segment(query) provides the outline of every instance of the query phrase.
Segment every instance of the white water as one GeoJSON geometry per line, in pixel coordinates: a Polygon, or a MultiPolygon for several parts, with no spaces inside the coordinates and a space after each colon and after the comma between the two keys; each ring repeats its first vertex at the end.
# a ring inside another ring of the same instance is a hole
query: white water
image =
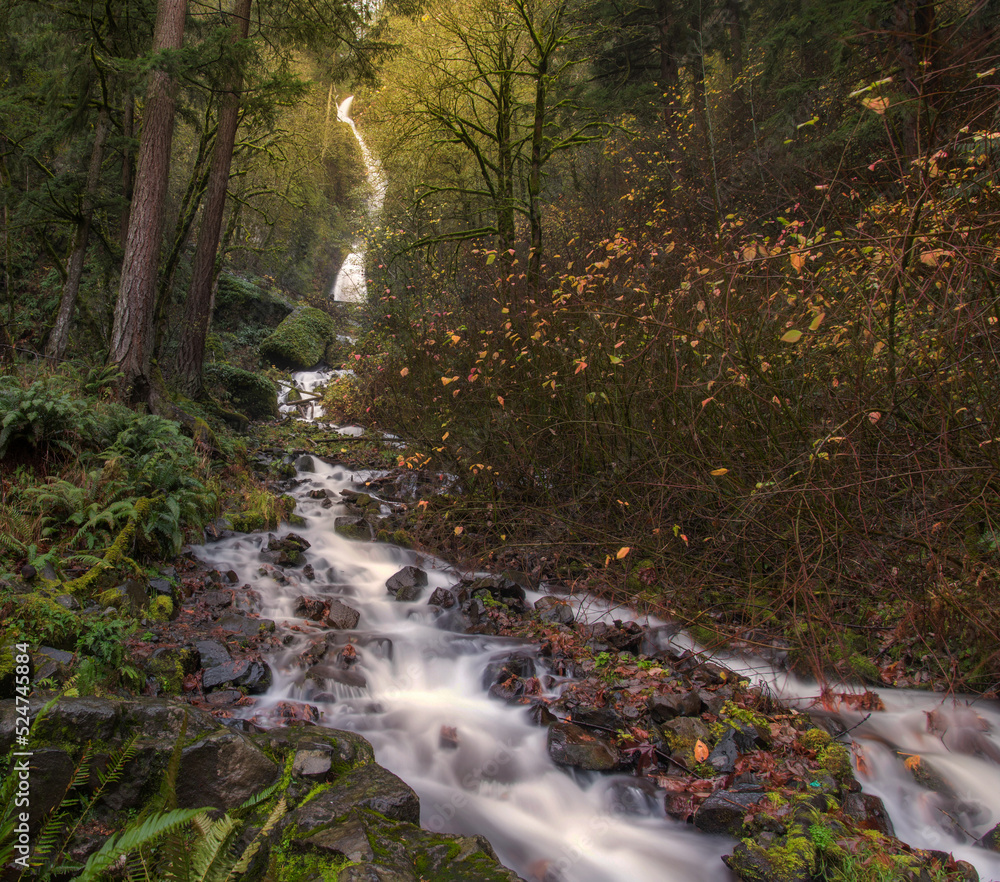
{"type": "MultiPolygon", "coordinates": [[[[378,761],[414,787],[421,799],[421,824],[435,831],[485,834],[505,864],[535,882],[720,882],[734,878],[719,859],[735,844],[726,838],[705,836],[664,816],[662,804],[647,798],[628,776],[568,775],[548,759],[543,728],[530,724],[526,711],[488,698],[481,677],[488,662],[517,645],[508,640],[450,632],[439,628],[425,600],[436,586],[452,586],[461,576],[444,562],[388,545],[346,540],[333,532],[334,518],[346,510],[338,503],[324,509],[308,490],[364,489],[368,476],[312,459],[295,494],[308,526],[294,529],[312,544],[307,556],[317,575],[308,582],[299,569],[287,568],[288,585],[258,575],[261,535],[240,536],[197,549],[202,559],[221,569],[232,569],[263,593],[264,615],[275,619],[291,642],[269,660],[276,676],[273,688],[250,713],[261,713],[282,700],[307,701],[319,708],[323,725],[356,730],[372,741],[378,761]],[[356,632],[338,632],[338,641],[355,643],[366,687],[308,679],[301,656],[313,640],[333,633],[291,615],[299,594],[334,595],[362,613],[356,632]],[[405,564],[416,564],[428,571],[429,584],[417,603],[398,603],[386,592],[385,581],[405,564]],[[442,726],[457,729],[457,749],[442,745],[442,726]]],[[[996,703],[980,702],[970,708],[933,694],[882,690],[886,710],[870,715],[841,709],[836,716],[844,728],[852,727],[856,753],[864,757],[858,773],[866,791],[882,797],[900,838],[914,846],[949,851],[977,866],[983,880],[1000,880],[1000,857],[970,844],[1000,820],[1000,713],[996,703]],[[933,766],[953,787],[957,796],[944,797],[918,786],[902,763],[914,753],[933,766]]],[[[718,660],[768,684],[784,699],[809,707],[818,687],[777,671],[762,661],[726,656],[718,660]]],[[[592,620],[609,612],[590,600],[584,612],[592,620]]],[[[311,374],[296,376],[302,388],[317,379],[311,374]]]]}
{"type": "MultiPolygon", "coordinates": [[[[386,181],[381,165],[367,147],[350,113],[353,102],[353,96],[349,96],[338,105],[337,119],[350,125],[357,140],[365,166],[367,179],[372,189],[372,195],[367,205],[369,219],[375,219],[380,213],[384,203],[386,191],[386,181]]],[[[362,302],[366,299],[366,286],[365,255],[359,243],[354,244],[355,249],[345,259],[339,271],[332,290],[332,299],[337,301],[362,302]]]]}

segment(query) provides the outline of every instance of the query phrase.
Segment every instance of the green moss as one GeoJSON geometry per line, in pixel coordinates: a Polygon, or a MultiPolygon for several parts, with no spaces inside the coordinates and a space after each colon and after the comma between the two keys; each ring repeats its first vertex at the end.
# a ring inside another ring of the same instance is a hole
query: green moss
{"type": "Polygon", "coordinates": [[[323,357],[327,343],[334,335],[333,319],[321,310],[311,307],[301,307],[283,320],[271,335],[260,344],[260,353],[265,359],[269,359],[280,366],[289,366],[307,369],[314,367],[323,357]]]}
{"type": "Polygon", "coordinates": [[[849,657],[848,662],[852,672],[863,681],[870,684],[877,685],[881,683],[881,675],[879,670],[871,660],[859,653],[855,653],[849,657]]]}
{"type": "Polygon", "coordinates": [[[829,745],[832,741],[830,734],[824,730],[819,728],[810,728],[798,737],[798,741],[805,749],[810,750],[817,751],[822,749],[829,745]]]}
{"type": "Polygon", "coordinates": [[[836,781],[843,782],[850,780],[853,776],[853,772],[848,751],[843,745],[833,742],[821,750],[817,757],[819,763],[836,781]]]}
{"type": "Polygon", "coordinates": [[[156,597],[151,605],[150,611],[154,620],[165,622],[170,620],[174,612],[173,602],[170,597],[161,595],[156,597]]]}

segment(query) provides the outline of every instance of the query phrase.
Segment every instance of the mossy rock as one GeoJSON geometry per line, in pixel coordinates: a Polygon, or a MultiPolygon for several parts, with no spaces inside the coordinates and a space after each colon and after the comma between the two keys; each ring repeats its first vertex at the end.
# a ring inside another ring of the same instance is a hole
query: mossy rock
{"type": "Polygon", "coordinates": [[[285,318],[272,334],[261,343],[259,350],[262,357],[278,366],[305,369],[313,368],[324,356],[327,345],[334,335],[334,323],[331,316],[314,307],[301,307],[285,318]]]}
{"type": "Polygon", "coordinates": [[[252,419],[269,419],[278,417],[278,390],[277,385],[264,376],[224,363],[213,363],[205,367],[205,377],[208,382],[222,390],[232,405],[252,419]]]}
{"type": "Polygon", "coordinates": [[[292,311],[293,307],[282,296],[276,296],[249,281],[228,273],[223,273],[219,279],[213,316],[213,326],[225,329],[239,330],[248,326],[261,326],[274,327],[292,311]]]}

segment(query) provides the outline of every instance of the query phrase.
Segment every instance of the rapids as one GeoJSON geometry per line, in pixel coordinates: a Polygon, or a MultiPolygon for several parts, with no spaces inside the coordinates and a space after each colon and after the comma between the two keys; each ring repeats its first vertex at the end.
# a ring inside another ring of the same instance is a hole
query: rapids
{"type": "MultiPolygon", "coordinates": [[[[274,686],[248,714],[260,714],[282,700],[309,702],[319,709],[323,725],[357,731],[373,743],[377,761],[404,779],[421,797],[421,823],[433,831],[486,835],[504,863],[529,880],[569,882],[709,882],[734,878],[719,859],[734,845],[730,839],[704,835],[665,816],[662,805],[628,775],[567,774],[547,754],[545,729],[531,723],[526,710],[488,698],[482,678],[487,663],[520,644],[500,638],[468,635],[449,630],[447,613],[437,618],[425,599],[435,588],[453,585],[462,575],[445,562],[391,545],[347,540],[333,530],[335,518],[345,513],[340,490],[363,491],[372,476],[305,456],[297,461],[300,483],[293,491],[307,526],[294,529],[312,544],[306,556],[317,576],[310,582],[299,568],[287,568],[285,584],[259,574],[262,535],[241,535],[194,549],[209,566],[234,570],[264,596],[263,615],[276,620],[286,645],[268,658],[274,673],[274,686]],[[310,680],[300,656],[319,627],[292,615],[300,594],[334,595],[362,614],[356,630],[336,633],[355,644],[362,678],[350,683],[310,680]],[[416,603],[396,602],[385,588],[386,579],[410,563],[428,572],[428,585],[416,603]],[[308,492],[325,490],[334,502],[328,507],[308,492]]],[[[850,731],[863,789],[882,797],[900,838],[914,846],[949,851],[977,866],[983,880],[1000,879],[1000,856],[970,844],[1000,820],[1000,711],[995,703],[954,701],[937,694],[881,690],[886,710],[870,714],[839,708],[838,723],[850,731]],[[936,793],[918,786],[902,763],[913,754],[931,762],[954,792],[936,793]]],[[[814,703],[818,688],[754,658],[715,655],[720,662],[770,686],[782,698],[805,708],[814,703]]],[[[613,613],[593,600],[575,598],[579,619],[593,621],[613,613]]],[[[317,374],[296,376],[300,388],[315,387],[317,374]]],[[[670,639],[690,646],[690,639],[682,634],[670,639]]],[[[630,617],[619,608],[613,617],[630,617]]]]}

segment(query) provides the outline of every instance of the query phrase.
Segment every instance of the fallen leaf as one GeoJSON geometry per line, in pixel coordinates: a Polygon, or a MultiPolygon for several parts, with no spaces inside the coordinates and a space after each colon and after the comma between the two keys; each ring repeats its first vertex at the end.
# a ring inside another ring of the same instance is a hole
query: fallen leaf
{"type": "Polygon", "coordinates": [[[700,740],[697,740],[694,749],[694,757],[696,761],[703,762],[707,760],[710,753],[709,749],[705,743],[700,740]]]}

